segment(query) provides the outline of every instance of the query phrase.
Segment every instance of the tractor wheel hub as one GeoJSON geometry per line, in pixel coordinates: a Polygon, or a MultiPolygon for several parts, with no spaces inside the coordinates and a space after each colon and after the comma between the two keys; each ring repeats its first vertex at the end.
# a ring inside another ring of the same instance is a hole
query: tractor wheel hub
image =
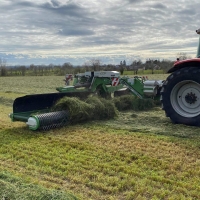
{"type": "Polygon", "coordinates": [[[185,101],[190,104],[194,104],[197,100],[197,95],[196,97],[195,93],[189,92],[191,93],[187,93],[187,95],[185,97],[185,101]]]}

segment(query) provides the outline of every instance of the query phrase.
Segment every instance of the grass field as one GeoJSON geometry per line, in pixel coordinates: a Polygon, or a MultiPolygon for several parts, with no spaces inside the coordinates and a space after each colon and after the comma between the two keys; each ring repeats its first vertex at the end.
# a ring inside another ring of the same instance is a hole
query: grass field
{"type": "MultiPolygon", "coordinates": [[[[137,75],[138,75],[142,76],[145,72],[145,75],[149,75],[152,76],[152,70],[138,70],[137,75]]],[[[164,74],[165,73],[164,70],[154,70],[153,72],[153,76],[155,73],[155,76],[159,76],[160,74],[164,74]]],[[[130,75],[128,76],[133,75],[134,75],[134,71],[124,71],[123,74],[126,75],[130,75]]]]}
{"type": "MultiPolygon", "coordinates": [[[[118,118],[112,120],[102,121],[94,121],[61,128],[48,131],[34,132],[28,130],[24,123],[10,122],[8,115],[12,110],[12,102],[16,97],[31,93],[54,92],[56,87],[63,84],[62,77],[30,77],[23,78],[16,77],[12,78],[0,78],[0,84],[4,86],[0,94],[0,199],[75,199],[74,196],[78,199],[85,200],[91,199],[98,200],[110,199],[128,200],[171,199],[200,200],[200,128],[172,124],[160,107],[156,107],[148,111],[142,111],[138,112],[134,111],[120,112],[118,118]]],[[[154,75],[149,79],[165,79],[166,75],[154,75]]]]}

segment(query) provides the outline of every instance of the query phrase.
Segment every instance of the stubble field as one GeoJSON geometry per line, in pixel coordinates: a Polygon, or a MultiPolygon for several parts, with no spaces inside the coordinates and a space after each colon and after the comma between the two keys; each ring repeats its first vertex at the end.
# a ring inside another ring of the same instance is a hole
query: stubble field
{"type": "MultiPolygon", "coordinates": [[[[11,122],[7,115],[12,112],[12,103],[15,98],[26,94],[54,92],[56,87],[63,85],[63,77],[7,77],[5,78],[0,78],[1,89],[0,94],[0,199],[33,199],[109,199],[125,199],[129,200],[134,199],[200,199],[200,128],[174,124],[167,118],[159,106],[155,107],[148,111],[134,111],[120,112],[116,119],[103,121],[93,121],[64,127],[47,131],[34,132],[29,130],[24,123],[11,122]]],[[[166,75],[157,75],[149,79],[165,79],[166,75]]]]}

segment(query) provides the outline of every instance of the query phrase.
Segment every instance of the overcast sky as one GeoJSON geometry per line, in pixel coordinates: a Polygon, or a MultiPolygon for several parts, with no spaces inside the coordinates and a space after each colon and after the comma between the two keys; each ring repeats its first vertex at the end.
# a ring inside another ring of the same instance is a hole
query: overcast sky
{"type": "Polygon", "coordinates": [[[198,43],[198,36],[194,31],[200,27],[200,0],[156,0],[152,1],[128,0],[30,0],[0,0],[0,19],[1,23],[0,30],[0,59],[6,59],[8,65],[51,64],[62,64],[65,62],[70,62],[74,65],[81,65],[94,58],[99,60],[105,64],[118,64],[122,60],[126,60],[129,65],[133,60],[140,59],[144,61],[149,58],[154,59],[166,59],[175,60],[178,53],[183,52],[192,57],[196,57],[196,51],[198,43]]]}

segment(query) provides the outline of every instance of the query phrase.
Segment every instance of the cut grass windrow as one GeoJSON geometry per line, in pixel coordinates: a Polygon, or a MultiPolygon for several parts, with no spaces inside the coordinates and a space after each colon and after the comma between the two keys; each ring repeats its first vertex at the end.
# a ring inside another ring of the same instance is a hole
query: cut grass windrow
{"type": "Polygon", "coordinates": [[[61,191],[56,190],[46,189],[42,187],[35,184],[26,183],[21,179],[11,175],[11,174],[3,172],[0,172],[0,199],[5,200],[17,200],[21,199],[26,200],[37,200],[41,199],[46,200],[50,199],[59,200],[75,200],[78,199],[69,194],[67,194],[61,191]]]}

